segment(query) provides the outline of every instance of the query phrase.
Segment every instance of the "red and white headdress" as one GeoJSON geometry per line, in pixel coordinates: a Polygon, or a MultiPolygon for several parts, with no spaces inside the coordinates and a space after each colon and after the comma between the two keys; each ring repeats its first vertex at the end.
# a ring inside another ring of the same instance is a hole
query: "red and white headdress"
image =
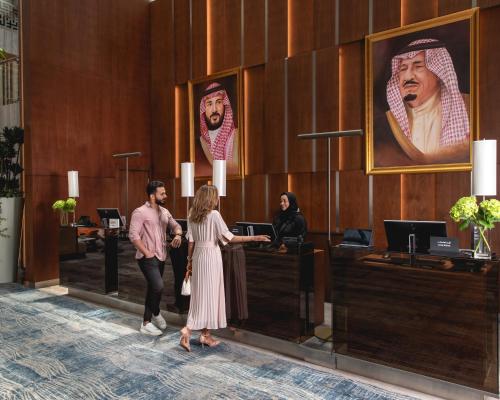
{"type": "Polygon", "coordinates": [[[399,71],[402,60],[415,57],[419,52],[424,51],[426,67],[439,78],[441,89],[442,115],[442,130],[439,144],[444,147],[465,142],[469,139],[469,121],[466,107],[459,89],[457,76],[454,69],[451,57],[442,42],[434,39],[421,39],[412,42],[408,45],[398,54],[391,59],[392,75],[387,84],[387,100],[391,111],[405,135],[411,140],[411,135],[408,118],[399,88],[399,71]]]}
{"type": "Polygon", "coordinates": [[[200,103],[200,126],[201,140],[204,140],[209,146],[214,160],[228,160],[232,159],[233,149],[233,143],[234,139],[233,135],[235,128],[232,108],[226,91],[219,83],[215,82],[209,85],[205,90],[205,94],[200,103]],[[217,96],[221,96],[223,100],[224,110],[224,119],[214,143],[212,143],[208,133],[208,129],[205,118],[205,114],[206,108],[205,104],[206,100],[217,96]]]}

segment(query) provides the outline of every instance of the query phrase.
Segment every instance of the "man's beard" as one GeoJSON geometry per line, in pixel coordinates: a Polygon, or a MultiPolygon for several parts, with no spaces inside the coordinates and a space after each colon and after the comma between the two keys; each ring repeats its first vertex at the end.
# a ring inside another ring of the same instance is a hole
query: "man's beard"
{"type": "Polygon", "coordinates": [[[215,115],[219,115],[219,121],[216,123],[215,124],[211,122],[210,118],[205,115],[205,119],[208,129],[212,131],[217,129],[220,128],[224,120],[225,113],[223,111],[222,115],[216,112],[215,112],[211,114],[211,116],[215,115]]]}
{"type": "Polygon", "coordinates": [[[158,205],[165,205],[165,200],[161,200],[155,197],[155,203],[158,205]]]}
{"type": "MultiPolygon", "coordinates": [[[[414,101],[417,97],[418,96],[414,93],[410,93],[403,97],[403,100],[406,102],[414,101]]],[[[403,87],[405,87],[408,85],[419,85],[417,84],[419,83],[412,79],[411,79],[404,82],[403,87]]]]}
{"type": "Polygon", "coordinates": [[[403,100],[406,102],[414,101],[417,97],[417,95],[413,93],[411,93],[404,96],[403,100]]]}

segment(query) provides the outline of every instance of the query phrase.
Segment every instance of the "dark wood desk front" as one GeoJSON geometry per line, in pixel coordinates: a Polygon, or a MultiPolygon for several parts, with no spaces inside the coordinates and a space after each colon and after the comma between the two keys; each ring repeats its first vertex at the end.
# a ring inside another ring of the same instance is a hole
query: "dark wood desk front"
{"type": "Polygon", "coordinates": [[[497,394],[498,390],[498,261],[478,262],[476,271],[458,270],[452,259],[444,259],[444,265],[434,265],[430,255],[417,266],[410,266],[409,259],[383,258],[383,252],[337,248],[331,248],[331,257],[333,296],[333,339],[335,352],[448,381],[497,394]]]}
{"type": "Polygon", "coordinates": [[[324,286],[318,291],[318,296],[314,296],[316,292],[314,285],[315,269],[315,258],[322,261],[323,251],[310,251],[304,254],[285,254],[254,249],[246,247],[245,251],[247,275],[248,307],[248,319],[242,329],[261,333],[266,335],[299,342],[304,339],[313,335],[315,314],[323,313],[324,286]]]}

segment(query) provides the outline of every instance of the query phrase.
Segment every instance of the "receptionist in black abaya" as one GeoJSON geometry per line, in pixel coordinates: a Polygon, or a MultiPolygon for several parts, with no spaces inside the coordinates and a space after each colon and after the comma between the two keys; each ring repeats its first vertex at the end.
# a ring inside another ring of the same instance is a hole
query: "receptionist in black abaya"
{"type": "Polygon", "coordinates": [[[305,237],[307,230],[307,226],[306,221],[298,206],[297,199],[294,193],[290,192],[282,192],[280,198],[280,211],[274,219],[273,223],[277,236],[276,244],[281,244],[283,237],[305,237]]]}

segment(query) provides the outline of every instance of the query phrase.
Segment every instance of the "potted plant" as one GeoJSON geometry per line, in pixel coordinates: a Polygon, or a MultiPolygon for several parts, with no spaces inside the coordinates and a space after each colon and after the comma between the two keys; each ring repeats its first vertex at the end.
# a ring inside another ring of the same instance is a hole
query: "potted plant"
{"type": "Polygon", "coordinates": [[[23,169],[21,165],[21,151],[24,140],[24,130],[19,127],[5,128],[0,133],[0,202],[1,206],[0,213],[1,224],[0,247],[0,283],[5,282],[12,282],[16,280],[17,266],[20,238],[20,231],[23,202],[23,195],[21,185],[21,176],[23,169]]]}
{"type": "Polygon", "coordinates": [[[459,229],[463,230],[472,224],[474,229],[474,244],[473,249],[475,258],[480,258],[487,259],[491,258],[491,246],[488,239],[488,234],[489,230],[494,228],[496,222],[500,222],[500,201],[494,199],[484,200],[478,205],[475,196],[461,197],[453,206],[450,210],[450,215],[453,221],[459,223],[459,229]]]}
{"type": "Polygon", "coordinates": [[[60,226],[68,226],[68,215],[70,212],[73,213],[73,223],[75,223],[75,210],[77,203],[74,198],[69,198],[66,200],[57,200],[53,203],[52,207],[54,211],[59,211],[60,215],[60,226]]]}

